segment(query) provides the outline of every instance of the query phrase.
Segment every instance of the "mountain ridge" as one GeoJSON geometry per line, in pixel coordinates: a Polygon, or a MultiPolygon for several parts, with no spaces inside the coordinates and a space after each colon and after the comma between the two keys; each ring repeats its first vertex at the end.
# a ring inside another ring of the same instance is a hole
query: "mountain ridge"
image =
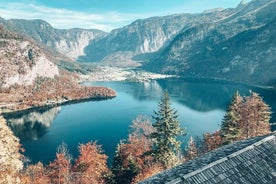
{"type": "Polygon", "coordinates": [[[239,7],[238,11],[230,17],[221,20],[213,24],[199,24],[182,31],[171,43],[164,51],[157,56],[151,59],[145,67],[151,71],[178,74],[187,77],[199,77],[216,78],[256,84],[273,85],[276,76],[273,73],[276,66],[274,57],[276,53],[275,29],[270,26],[275,24],[275,19],[276,15],[274,11],[276,7],[276,0],[268,0],[264,1],[256,0],[239,7]],[[235,59],[239,58],[239,64],[233,70],[233,63],[235,59]],[[258,38],[262,38],[264,43],[259,42],[258,38]],[[256,68],[251,73],[252,65],[256,68]],[[256,34],[254,39],[253,31],[256,34]],[[254,31],[259,29],[264,31],[254,31]],[[241,66],[244,70],[238,68],[241,66]],[[226,53],[228,57],[224,57],[226,53]],[[226,47],[230,45],[232,47],[226,47]],[[265,50],[263,46],[266,46],[265,50]]]}
{"type": "Polygon", "coordinates": [[[17,20],[13,19],[5,21],[0,18],[0,22],[6,22],[7,28],[26,31],[26,35],[74,60],[81,62],[89,62],[112,66],[127,67],[139,67],[154,72],[179,75],[183,77],[202,78],[216,78],[260,85],[274,84],[276,80],[272,70],[275,66],[274,58],[276,43],[274,34],[274,30],[269,24],[274,25],[275,18],[276,0],[253,0],[249,2],[243,1],[235,8],[206,10],[202,13],[192,14],[185,13],[158,17],[152,17],[144,19],[138,19],[130,24],[113,30],[109,33],[100,32],[94,33],[85,32],[86,30],[80,29],[60,30],[52,28],[50,24],[41,20],[26,21],[29,23],[25,24],[23,20],[17,20]],[[36,22],[41,25],[29,27],[25,25],[36,22]],[[259,42],[258,37],[265,41],[265,43],[259,42]],[[238,40],[242,40],[247,43],[245,44],[238,40]],[[267,75],[261,76],[264,71],[267,75]],[[34,34],[28,29],[33,29],[34,34]],[[260,45],[266,45],[265,48],[260,45]],[[252,36],[253,33],[258,35],[252,36]]]}
{"type": "Polygon", "coordinates": [[[92,40],[98,37],[104,36],[106,33],[100,30],[94,29],[83,29],[79,28],[65,29],[58,29],[54,28],[47,22],[43,20],[39,19],[30,20],[20,19],[11,19],[7,20],[3,19],[0,19],[0,23],[6,27],[9,31],[15,32],[30,38],[34,40],[44,46],[45,46],[53,51],[57,51],[72,60],[76,60],[76,58],[80,56],[85,54],[84,49],[90,42],[92,40]]]}

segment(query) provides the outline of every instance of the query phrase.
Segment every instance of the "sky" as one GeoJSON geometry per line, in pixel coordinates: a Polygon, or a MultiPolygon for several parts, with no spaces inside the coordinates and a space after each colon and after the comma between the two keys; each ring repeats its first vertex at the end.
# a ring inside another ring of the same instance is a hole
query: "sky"
{"type": "Polygon", "coordinates": [[[42,19],[50,23],[53,27],[62,29],[75,28],[98,29],[109,32],[113,29],[121,27],[131,23],[132,22],[137,19],[141,19],[156,16],[162,16],[181,13],[198,13],[215,8],[234,8],[239,4],[241,0],[0,0],[0,17],[7,19],[15,18],[18,19],[42,19]]]}

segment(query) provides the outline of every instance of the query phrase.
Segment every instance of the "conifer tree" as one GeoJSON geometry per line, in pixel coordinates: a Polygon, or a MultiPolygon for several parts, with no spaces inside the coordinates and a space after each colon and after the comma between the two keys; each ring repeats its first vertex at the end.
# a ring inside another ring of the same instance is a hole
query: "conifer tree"
{"type": "Polygon", "coordinates": [[[223,144],[227,144],[231,143],[240,139],[241,135],[241,129],[240,125],[242,118],[241,110],[242,110],[243,99],[238,92],[239,91],[236,91],[229,106],[227,111],[223,119],[221,126],[221,131],[223,144]]]}
{"type": "Polygon", "coordinates": [[[180,123],[177,119],[178,115],[176,110],[171,107],[170,99],[169,95],[167,91],[165,91],[158,105],[159,109],[158,111],[154,111],[153,119],[156,120],[152,127],[156,128],[156,132],[151,133],[150,136],[153,140],[153,147],[152,152],[154,159],[158,162],[165,168],[169,168],[174,166],[180,163],[180,157],[179,159],[180,150],[180,146],[181,142],[176,139],[180,135],[184,135],[184,130],[180,128],[180,123]]]}
{"type": "Polygon", "coordinates": [[[191,136],[188,142],[187,148],[186,149],[187,155],[187,159],[190,160],[196,158],[198,155],[198,150],[196,146],[196,144],[192,136],[191,136]]]}
{"type": "Polygon", "coordinates": [[[137,163],[135,160],[135,158],[128,154],[127,149],[128,144],[122,142],[122,141],[117,145],[112,168],[113,175],[113,179],[112,183],[121,184],[130,184],[135,176],[140,172],[140,168],[139,168],[137,163]]]}

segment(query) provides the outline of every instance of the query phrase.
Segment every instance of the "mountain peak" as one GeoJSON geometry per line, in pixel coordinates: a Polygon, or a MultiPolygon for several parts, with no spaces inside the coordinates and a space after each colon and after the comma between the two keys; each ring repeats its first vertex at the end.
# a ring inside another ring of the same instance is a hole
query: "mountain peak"
{"type": "Polygon", "coordinates": [[[242,7],[243,7],[249,3],[245,0],[240,0],[242,1],[238,4],[237,8],[242,7]]]}

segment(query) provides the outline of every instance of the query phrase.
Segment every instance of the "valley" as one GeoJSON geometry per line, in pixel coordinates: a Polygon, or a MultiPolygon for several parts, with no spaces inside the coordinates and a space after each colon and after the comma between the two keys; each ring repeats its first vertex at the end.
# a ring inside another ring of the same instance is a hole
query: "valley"
{"type": "MultiPolygon", "coordinates": [[[[13,3],[1,3],[0,10],[0,183],[32,184],[41,183],[64,183],[135,184],[149,177],[183,163],[193,163],[197,158],[242,141],[249,142],[258,136],[275,137],[276,123],[276,0],[243,0],[233,8],[233,1],[222,2],[225,6],[203,11],[198,11],[199,5],[207,2],[197,2],[194,11],[186,14],[183,10],[187,7],[176,7],[175,13],[169,14],[165,11],[155,16],[156,11],[145,14],[107,11],[98,15],[97,8],[92,6],[93,2],[103,9],[117,5],[129,7],[136,0],[124,2],[84,1],[77,2],[68,0],[68,4],[61,1],[26,1],[27,5],[11,0],[13,3]],[[15,9],[14,16],[29,11],[21,18],[2,18],[10,13],[3,8],[5,4],[7,9],[15,9]],[[87,27],[56,28],[51,22],[70,25],[75,20],[75,25],[86,25],[87,27]],[[39,14],[45,16],[45,20],[39,18],[39,14]],[[52,19],[50,14],[59,15],[52,19]]],[[[265,176],[261,175],[269,184],[275,177],[275,172],[269,169],[265,176]]],[[[145,9],[164,4],[170,5],[175,1],[163,1],[153,6],[141,6],[145,9]]],[[[272,152],[265,158],[273,158],[275,146],[271,144],[272,152]]],[[[219,179],[225,181],[222,174],[213,173],[219,179]]],[[[271,162],[263,159],[262,153],[258,153],[264,163],[271,162]]],[[[229,161],[229,156],[217,159],[229,161]]],[[[241,154],[239,149],[235,147],[235,153],[241,154]]],[[[137,1],[137,9],[143,1],[137,1]]],[[[212,167],[218,162],[212,159],[212,167]]],[[[251,150],[252,146],[243,149],[251,150]]],[[[259,167],[253,168],[262,172],[259,167]]]]}

